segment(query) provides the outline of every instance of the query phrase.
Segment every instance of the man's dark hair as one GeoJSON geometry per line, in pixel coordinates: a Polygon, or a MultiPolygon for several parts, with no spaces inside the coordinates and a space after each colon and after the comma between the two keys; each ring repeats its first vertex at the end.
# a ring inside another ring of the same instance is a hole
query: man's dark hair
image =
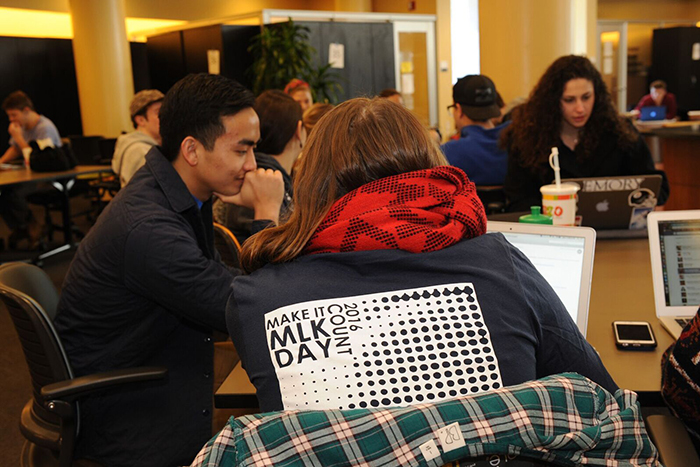
{"type": "Polygon", "coordinates": [[[289,95],[279,90],[268,90],[259,95],[256,99],[254,108],[260,119],[260,140],[257,145],[256,151],[272,155],[278,155],[282,153],[289,142],[293,137],[302,118],[301,106],[289,95]]]}
{"type": "Polygon", "coordinates": [[[667,85],[665,81],[661,80],[654,80],[650,85],[650,89],[653,88],[660,88],[665,90],[667,89],[667,85]]]}
{"type": "Polygon", "coordinates": [[[4,111],[13,110],[22,110],[27,107],[31,110],[34,111],[34,106],[30,98],[22,91],[18,90],[18,91],[13,92],[3,101],[2,108],[4,111]]]}
{"type": "Polygon", "coordinates": [[[378,97],[383,98],[388,98],[395,95],[400,95],[401,93],[395,89],[391,88],[389,88],[382,90],[378,95],[378,97]]]}
{"type": "Polygon", "coordinates": [[[181,143],[189,135],[198,140],[208,152],[213,150],[215,142],[225,131],[221,118],[225,116],[232,116],[244,109],[254,107],[255,101],[253,94],[237,82],[219,75],[201,73],[189,75],[177,82],[166,94],[159,113],[163,153],[170,162],[174,161],[179,153],[181,143]]]}

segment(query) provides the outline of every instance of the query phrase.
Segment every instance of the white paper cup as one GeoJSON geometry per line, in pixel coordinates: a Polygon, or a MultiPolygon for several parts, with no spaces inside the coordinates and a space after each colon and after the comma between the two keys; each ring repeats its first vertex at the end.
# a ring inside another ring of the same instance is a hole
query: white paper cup
{"type": "Polygon", "coordinates": [[[32,148],[25,148],[23,149],[22,150],[23,157],[24,159],[25,165],[28,169],[30,166],[30,158],[32,150],[32,148]]]}
{"type": "Polygon", "coordinates": [[[543,213],[552,217],[554,225],[574,226],[577,207],[577,193],[580,188],[578,185],[571,183],[562,183],[560,187],[555,184],[541,186],[543,213]]]}

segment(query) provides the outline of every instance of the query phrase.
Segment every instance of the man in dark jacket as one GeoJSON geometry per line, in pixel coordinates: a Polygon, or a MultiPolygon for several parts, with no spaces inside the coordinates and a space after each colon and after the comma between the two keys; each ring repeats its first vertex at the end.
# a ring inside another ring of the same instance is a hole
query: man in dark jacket
{"type": "Polygon", "coordinates": [[[160,113],[162,148],[156,146],[146,155],[146,163],[109,205],[80,246],[65,281],[55,324],[76,375],[140,366],[164,366],[169,370],[166,381],[87,399],[81,404],[81,429],[76,455],[108,465],[165,466],[189,464],[211,434],[213,352],[212,329],[226,330],[224,314],[232,279],[239,272],[226,269],[214,248],[211,205],[212,194],[238,198],[237,202],[254,208],[257,230],[277,219],[283,192],[281,173],[256,168],[253,150],[259,138],[259,125],[252,94],[237,83],[218,75],[191,75],[176,83],[165,97],[160,113]]]}

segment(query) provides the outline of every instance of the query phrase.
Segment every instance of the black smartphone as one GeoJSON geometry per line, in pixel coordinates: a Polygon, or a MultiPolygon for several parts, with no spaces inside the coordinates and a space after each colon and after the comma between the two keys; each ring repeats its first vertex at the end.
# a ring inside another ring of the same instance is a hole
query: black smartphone
{"type": "Polygon", "coordinates": [[[617,347],[622,350],[653,350],[658,346],[651,326],[648,322],[642,321],[614,321],[613,326],[615,337],[617,347]]]}

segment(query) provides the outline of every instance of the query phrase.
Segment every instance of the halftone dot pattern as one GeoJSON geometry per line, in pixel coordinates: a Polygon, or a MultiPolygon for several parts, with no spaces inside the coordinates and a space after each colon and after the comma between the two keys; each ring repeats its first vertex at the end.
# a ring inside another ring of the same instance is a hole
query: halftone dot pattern
{"type": "Polygon", "coordinates": [[[284,409],[345,409],[410,405],[441,400],[496,389],[503,385],[499,366],[474,288],[472,283],[457,283],[429,287],[301,303],[274,310],[265,315],[268,347],[279,383],[284,409]]]}

